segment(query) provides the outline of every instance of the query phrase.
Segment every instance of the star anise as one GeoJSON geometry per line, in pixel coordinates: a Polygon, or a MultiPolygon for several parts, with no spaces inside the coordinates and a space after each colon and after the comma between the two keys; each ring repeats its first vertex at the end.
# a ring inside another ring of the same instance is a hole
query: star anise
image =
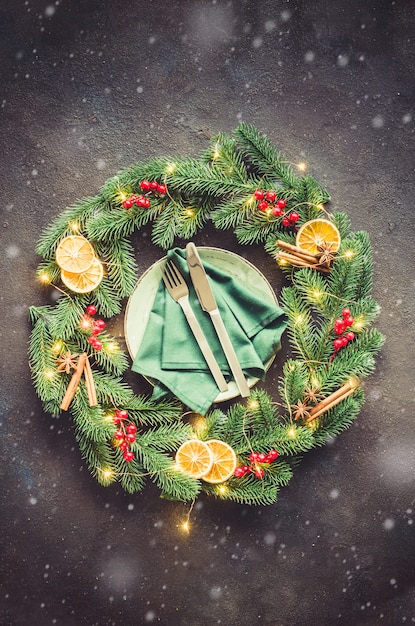
{"type": "Polygon", "coordinates": [[[68,350],[65,354],[61,354],[57,359],[58,367],[57,366],[58,371],[65,371],[68,375],[72,369],[77,369],[77,359],[79,355],[75,353],[73,354],[68,350]]]}
{"type": "Polygon", "coordinates": [[[319,400],[322,396],[319,392],[319,388],[306,387],[305,391],[303,392],[304,400],[306,404],[312,403],[313,404],[317,404],[319,400]]]}
{"type": "Polygon", "coordinates": [[[317,246],[319,251],[319,263],[323,265],[330,266],[330,263],[334,260],[336,251],[334,248],[334,244],[326,242],[323,242],[317,246]]]}
{"type": "Polygon", "coordinates": [[[307,419],[308,416],[309,418],[310,412],[308,406],[303,402],[300,399],[297,404],[292,406],[295,421],[296,420],[303,419],[307,419]]]}

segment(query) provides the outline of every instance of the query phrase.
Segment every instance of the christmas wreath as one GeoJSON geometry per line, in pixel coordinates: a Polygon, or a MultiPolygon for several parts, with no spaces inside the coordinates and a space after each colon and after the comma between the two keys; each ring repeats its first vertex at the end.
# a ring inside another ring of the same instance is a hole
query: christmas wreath
{"type": "Polygon", "coordinates": [[[70,410],[81,454],[99,483],[106,486],[116,481],[129,493],[142,491],[147,477],[155,482],[165,498],[192,502],[201,491],[219,498],[247,504],[270,504],[276,501],[280,486],[287,484],[302,453],[324,444],[352,424],[365,401],[361,381],[375,369],[375,356],[383,344],[383,335],[370,325],[380,311],[372,295],[372,258],[368,233],[351,231],[349,217],[343,212],[331,213],[324,207],[331,197],[313,177],[297,174],[267,138],[253,126],[242,122],[231,135],[218,134],[199,158],[156,158],[139,162],[110,178],[96,196],[84,199],[63,211],[43,232],[35,250],[42,258],[36,274],[44,284],[59,290],[55,304],[29,307],[33,328],[30,341],[29,360],[34,386],[45,411],[55,415],[70,410]],[[205,415],[188,415],[188,408],[174,398],[137,395],[122,376],[131,365],[128,355],[108,330],[108,319],[118,315],[136,286],[138,270],[130,235],[152,222],[152,243],[169,250],[177,239],[190,240],[209,219],[217,229],[233,229],[240,244],[261,244],[286,277],[279,301],[287,317],[287,332],[291,352],[283,367],[274,398],[262,389],[252,389],[249,397],[231,404],[227,410],[214,404],[205,415]]]}

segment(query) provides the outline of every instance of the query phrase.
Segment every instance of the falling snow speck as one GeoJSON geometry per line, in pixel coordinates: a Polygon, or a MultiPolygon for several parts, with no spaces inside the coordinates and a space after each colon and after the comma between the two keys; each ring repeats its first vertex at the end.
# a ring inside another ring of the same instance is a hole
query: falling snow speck
{"type": "Polygon", "coordinates": [[[347,66],[349,62],[349,58],[348,55],[343,54],[339,54],[337,58],[337,63],[338,67],[345,67],[347,66]]]}
{"type": "Polygon", "coordinates": [[[127,508],[128,508],[129,511],[132,511],[134,508],[134,504],[130,503],[127,508]]]}
{"type": "Polygon", "coordinates": [[[337,499],[339,497],[340,493],[338,489],[336,488],[334,488],[330,491],[329,496],[332,499],[337,499]]]}
{"type": "Polygon", "coordinates": [[[223,592],[221,588],[222,587],[214,587],[210,590],[209,594],[212,600],[219,600],[221,597],[223,592]]]}
{"type": "Polygon", "coordinates": [[[38,504],[37,503],[37,498],[35,497],[30,497],[29,500],[29,504],[34,505],[38,504]]]}
{"type": "Polygon", "coordinates": [[[402,118],[402,122],[405,124],[407,124],[411,122],[412,120],[412,114],[410,113],[406,113],[402,118]]]}
{"type": "Polygon", "coordinates": [[[377,128],[382,128],[384,124],[384,118],[380,115],[375,115],[377,116],[373,117],[371,122],[373,127],[374,128],[379,129],[377,128]]]}
{"type": "Polygon", "coordinates": [[[46,17],[51,17],[55,14],[56,10],[56,8],[52,5],[48,5],[45,10],[44,13],[46,17]]]}
{"type": "Polygon", "coordinates": [[[98,159],[96,163],[96,168],[99,170],[104,170],[106,166],[106,162],[102,159],[98,159]]]}
{"type": "Polygon", "coordinates": [[[261,47],[263,42],[263,41],[262,37],[258,36],[254,38],[252,42],[252,46],[257,49],[261,47]]]}
{"type": "Polygon", "coordinates": [[[388,518],[384,520],[383,524],[383,528],[386,530],[391,530],[393,529],[395,525],[395,521],[392,518],[388,518]]]}
{"type": "Polygon", "coordinates": [[[150,623],[154,621],[156,617],[156,615],[154,611],[150,610],[145,614],[145,618],[144,618],[146,623],[150,623]]]}
{"type": "Polygon", "coordinates": [[[143,92],[143,88],[142,86],[138,86],[136,90],[138,92],[136,93],[141,93],[143,92]]]}
{"type": "Polygon", "coordinates": [[[288,9],[281,11],[281,12],[280,16],[282,21],[285,22],[289,21],[289,20],[291,17],[291,13],[288,9]]]}
{"type": "Polygon", "coordinates": [[[276,540],[276,536],[275,533],[269,532],[270,533],[266,533],[264,537],[264,541],[265,545],[269,545],[269,546],[274,544],[276,540]]]}
{"type": "Polygon", "coordinates": [[[10,259],[13,259],[17,257],[20,253],[19,247],[15,245],[11,245],[6,248],[6,257],[10,259]]]}
{"type": "Polygon", "coordinates": [[[308,63],[310,63],[314,61],[315,59],[315,53],[312,51],[308,51],[304,56],[304,60],[308,63]]]}

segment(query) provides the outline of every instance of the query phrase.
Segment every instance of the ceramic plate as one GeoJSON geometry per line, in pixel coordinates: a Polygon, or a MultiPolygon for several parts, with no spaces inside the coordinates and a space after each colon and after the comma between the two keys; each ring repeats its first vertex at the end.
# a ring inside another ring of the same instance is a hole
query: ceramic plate
{"type": "MultiPolygon", "coordinates": [[[[124,324],[125,339],[130,356],[134,360],[144,335],[149,316],[162,276],[162,269],[166,260],[165,256],[149,268],[140,278],[133,293],[129,299],[126,310],[124,324]]],[[[277,298],[271,286],[263,274],[258,271],[256,267],[248,261],[236,254],[225,250],[209,247],[198,247],[201,259],[241,281],[246,286],[251,286],[256,291],[262,292],[263,298],[273,304],[277,305],[277,298]]],[[[240,395],[235,381],[229,381],[228,390],[219,394],[214,402],[227,401],[240,395]]],[[[258,382],[258,378],[248,378],[248,384],[250,388],[258,382]]],[[[266,369],[270,368],[274,356],[266,363],[266,369]]],[[[155,382],[149,379],[152,384],[155,382]]]]}

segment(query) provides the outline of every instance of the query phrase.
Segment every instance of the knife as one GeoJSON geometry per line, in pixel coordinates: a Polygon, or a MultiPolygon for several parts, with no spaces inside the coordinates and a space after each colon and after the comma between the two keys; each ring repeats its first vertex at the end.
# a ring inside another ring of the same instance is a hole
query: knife
{"type": "Polygon", "coordinates": [[[186,257],[190,274],[197,296],[202,307],[210,316],[214,327],[228,362],[238,388],[242,397],[246,397],[250,395],[250,391],[236,354],[221,316],[207,276],[196,247],[191,241],[186,245],[186,257]]]}

